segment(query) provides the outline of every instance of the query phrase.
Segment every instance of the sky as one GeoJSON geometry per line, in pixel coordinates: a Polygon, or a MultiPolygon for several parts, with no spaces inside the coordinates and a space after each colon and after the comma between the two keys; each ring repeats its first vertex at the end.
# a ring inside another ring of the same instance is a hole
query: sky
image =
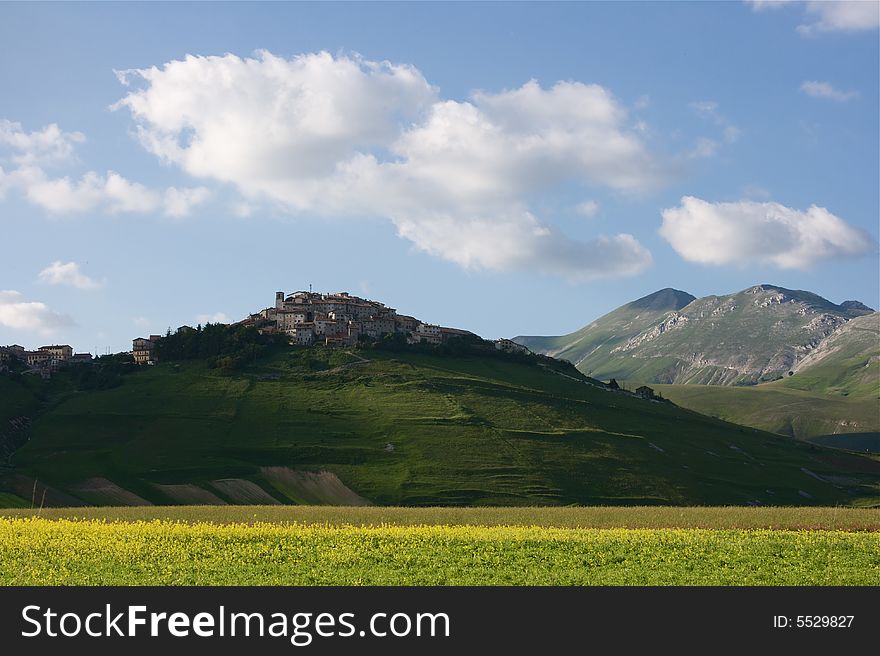
{"type": "Polygon", "coordinates": [[[78,352],[128,351],[132,338],[196,323],[234,321],[274,304],[274,291],[346,291],[371,298],[429,322],[468,329],[488,338],[568,333],[629,301],[669,286],[699,296],[732,293],[762,282],[812,291],[838,303],[852,299],[880,307],[878,240],[880,3],[874,2],[762,2],[614,3],[0,3],[0,344],[70,343],[78,352]]]}

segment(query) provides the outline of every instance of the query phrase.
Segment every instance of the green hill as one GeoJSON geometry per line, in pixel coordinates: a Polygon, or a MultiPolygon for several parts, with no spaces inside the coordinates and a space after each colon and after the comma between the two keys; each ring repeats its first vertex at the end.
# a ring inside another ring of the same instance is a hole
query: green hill
{"type": "Polygon", "coordinates": [[[588,380],[568,365],[539,358],[480,351],[446,354],[401,348],[397,353],[367,348],[351,351],[274,347],[233,370],[202,360],[145,367],[123,376],[114,388],[83,390],[60,373],[32,422],[27,443],[14,454],[15,469],[5,475],[6,493],[37,504],[323,503],[395,505],[518,505],[613,504],[744,505],[871,504],[880,499],[880,462],[874,458],[838,452],[705,417],[667,403],[642,399],[588,380]]]}
{"type": "Polygon", "coordinates": [[[600,379],[614,378],[649,383],[732,385],[754,384],[780,378],[848,321],[871,311],[859,303],[850,301],[837,305],[810,292],[791,290],[771,285],[759,285],[734,294],[696,299],[688,294],[667,289],[624,306],[598,319],[579,331],[563,337],[519,337],[515,339],[534,351],[569,360],[582,372],[600,379]]]}

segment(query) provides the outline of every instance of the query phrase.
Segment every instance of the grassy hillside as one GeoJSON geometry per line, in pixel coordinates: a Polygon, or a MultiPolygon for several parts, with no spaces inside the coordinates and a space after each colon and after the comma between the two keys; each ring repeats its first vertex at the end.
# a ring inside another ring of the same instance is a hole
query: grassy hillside
{"type": "Polygon", "coordinates": [[[876,400],[841,397],[794,389],[772,383],[758,386],[738,387],[685,385],[653,385],[654,389],[677,404],[695,411],[732,422],[802,439],[838,433],[861,433],[875,430],[880,422],[880,408],[876,400]]]}
{"type": "Polygon", "coordinates": [[[199,361],[142,368],[113,389],[64,393],[33,421],[30,441],[15,454],[16,471],[6,482],[24,498],[32,498],[33,477],[50,487],[46,503],[87,503],[103,505],[206,503],[367,503],[382,505],[762,504],[868,504],[880,497],[880,462],[866,457],[843,454],[704,417],[668,404],[648,401],[593,385],[565,365],[494,354],[453,356],[367,350],[347,353],[317,349],[283,349],[236,373],[224,373],[199,361]]]}
{"type": "Polygon", "coordinates": [[[833,333],[795,367],[792,375],[776,381],[752,387],[657,385],[662,394],[676,403],[699,412],[737,423],[813,441],[820,444],[861,451],[879,452],[877,435],[880,428],[880,314],[874,313],[852,319],[833,333]]]}
{"type": "Polygon", "coordinates": [[[848,397],[880,400],[880,313],[874,313],[852,319],[833,333],[793,368],[793,375],[778,382],[780,386],[848,397]]]}

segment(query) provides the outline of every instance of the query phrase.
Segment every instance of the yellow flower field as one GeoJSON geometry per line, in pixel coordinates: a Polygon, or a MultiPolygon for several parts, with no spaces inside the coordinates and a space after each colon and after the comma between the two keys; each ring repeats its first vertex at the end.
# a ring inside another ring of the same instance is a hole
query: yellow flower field
{"type": "Polygon", "coordinates": [[[558,528],[518,526],[369,526],[305,524],[174,522],[161,520],[117,522],[32,518],[0,518],[0,584],[12,585],[880,585],[880,533],[830,530],[558,528]]]}

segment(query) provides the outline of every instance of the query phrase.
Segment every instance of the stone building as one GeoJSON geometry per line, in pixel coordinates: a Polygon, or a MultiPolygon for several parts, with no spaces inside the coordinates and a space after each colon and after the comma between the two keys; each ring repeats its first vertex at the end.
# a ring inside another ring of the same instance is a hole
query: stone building
{"type": "Polygon", "coordinates": [[[132,353],[135,363],[139,365],[144,364],[152,364],[156,362],[155,353],[155,346],[161,337],[158,335],[150,335],[149,338],[138,337],[133,340],[132,353]]]}

